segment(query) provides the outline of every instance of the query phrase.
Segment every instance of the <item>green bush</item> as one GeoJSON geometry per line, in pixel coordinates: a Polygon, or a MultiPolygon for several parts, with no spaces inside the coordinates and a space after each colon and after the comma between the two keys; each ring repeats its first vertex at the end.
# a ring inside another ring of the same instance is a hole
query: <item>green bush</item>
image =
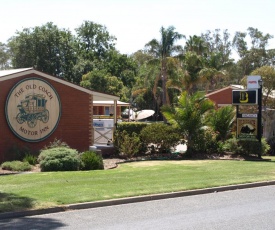
{"type": "Polygon", "coordinates": [[[259,155],[257,154],[261,153],[261,155],[266,155],[266,154],[270,148],[270,147],[265,138],[262,138],[261,141],[261,145],[260,142],[257,140],[245,140],[241,139],[231,138],[232,139],[228,139],[224,144],[223,148],[225,151],[229,151],[233,153],[247,155],[259,155]]]}
{"type": "Polygon", "coordinates": [[[194,140],[194,143],[193,150],[198,153],[209,153],[207,154],[215,153],[219,152],[219,144],[217,141],[217,133],[210,127],[204,127],[196,136],[194,140]]]}
{"type": "Polygon", "coordinates": [[[227,152],[231,152],[237,154],[241,154],[243,152],[243,148],[238,143],[238,138],[237,140],[234,136],[234,138],[231,138],[225,141],[223,146],[223,150],[227,152]]]}
{"type": "Polygon", "coordinates": [[[139,135],[143,128],[148,126],[148,124],[144,122],[121,122],[117,124],[116,132],[120,133],[124,131],[125,131],[129,134],[135,133],[139,135]]]}
{"type": "Polygon", "coordinates": [[[51,142],[45,146],[44,146],[43,150],[48,149],[60,147],[63,147],[70,148],[68,144],[65,142],[63,142],[63,141],[56,138],[55,138],[53,142],[51,142]]]}
{"type": "Polygon", "coordinates": [[[38,160],[40,164],[41,171],[72,171],[79,170],[80,164],[80,158],[78,153],[76,150],[64,147],[55,147],[57,148],[52,148],[44,150],[43,149],[38,157],[38,160]]]}
{"type": "Polygon", "coordinates": [[[35,157],[35,156],[30,154],[26,154],[23,160],[23,162],[27,162],[31,165],[35,165],[37,162],[37,157],[35,157]]]}
{"type": "Polygon", "coordinates": [[[170,148],[175,146],[180,142],[181,136],[179,132],[174,128],[173,127],[163,123],[153,123],[149,125],[148,125],[144,128],[142,130],[140,134],[141,141],[145,143],[148,148],[151,144],[155,146],[155,150],[156,150],[160,153],[166,152],[170,152],[170,148]]]}
{"type": "Polygon", "coordinates": [[[97,170],[104,169],[103,160],[101,156],[95,152],[93,151],[86,151],[80,155],[81,161],[81,170],[97,170]]]}
{"type": "MultiPolygon", "coordinates": [[[[130,138],[135,138],[140,136],[140,133],[143,128],[148,126],[148,124],[144,122],[121,122],[119,123],[118,124],[116,130],[114,134],[114,145],[116,148],[116,153],[121,156],[125,151],[123,150],[121,150],[121,143],[127,140],[124,137],[126,132],[130,138]],[[122,136],[125,140],[122,141],[122,136]],[[135,137],[132,136],[135,135],[135,137]]],[[[141,143],[137,152],[138,153],[130,153],[130,155],[146,152],[146,146],[142,143],[141,143]]]]}
{"type": "Polygon", "coordinates": [[[139,152],[141,144],[140,139],[136,133],[128,134],[127,131],[124,130],[124,131],[120,133],[120,137],[117,142],[117,146],[119,150],[119,156],[125,158],[130,158],[137,154],[139,152]]]}
{"type": "Polygon", "coordinates": [[[27,171],[31,170],[32,166],[27,162],[17,161],[8,161],[6,162],[5,162],[1,164],[1,168],[4,170],[17,171],[27,171]]]}

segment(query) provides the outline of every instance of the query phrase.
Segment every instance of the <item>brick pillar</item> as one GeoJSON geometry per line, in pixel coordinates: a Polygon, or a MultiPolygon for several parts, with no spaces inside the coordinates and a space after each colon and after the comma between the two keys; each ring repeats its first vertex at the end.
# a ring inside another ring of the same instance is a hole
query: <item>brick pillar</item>
{"type": "Polygon", "coordinates": [[[94,135],[93,120],[93,95],[90,95],[89,111],[89,128],[90,126],[89,131],[89,142],[90,146],[93,146],[94,144],[94,135]]]}

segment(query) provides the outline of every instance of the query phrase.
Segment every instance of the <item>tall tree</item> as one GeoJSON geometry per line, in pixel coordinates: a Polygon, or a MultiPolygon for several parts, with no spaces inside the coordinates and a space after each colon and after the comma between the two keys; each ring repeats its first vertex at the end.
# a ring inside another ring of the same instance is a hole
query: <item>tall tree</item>
{"type": "Polygon", "coordinates": [[[216,29],[213,31],[209,31],[209,30],[205,33],[201,35],[204,40],[207,47],[207,53],[204,54],[203,60],[203,64],[204,68],[200,71],[200,75],[205,83],[206,81],[206,87],[205,91],[208,91],[209,86],[211,86],[211,90],[215,90],[215,89],[223,87],[224,85],[228,85],[227,79],[225,79],[230,77],[230,71],[233,65],[233,59],[231,58],[232,48],[232,44],[228,30],[220,31],[220,29],[216,29]]]}
{"type": "Polygon", "coordinates": [[[14,68],[33,67],[38,70],[45,72],[49,74],[58,76],[74,82],[76,81],[72,72],[73,67],[75,63],[75,54],[73,46],[73,37],[70,31],[64,29],[60,29],[55,25],[51,22],[44,24],[40,27],[28,28],[23,29],[21,32],[17,31],[15,36],[10,39],[8,45],[10,49],[12,60],[12,64],[14,68]]]}
{"type": "Polygon", "coordinates": [[[219,53],[221,64],[223,65],[228,62],[232,62],[230,56],[232,52],[232,43],[230,40],[230,35],[227,29],[222,32],[221,33],[220,29],[216,29],[212,32],[208,30],[206,33],[201,35],[201,36],[204,40],[206,44],[209,54],[215,53],[219,53]]]}
{"type": "Polygon", "coordinates": [[[274,50],[268,50],[267,48],[269,40],[274,37],[269,34],[264,34],[256,28],[250,27],[247,29],[249,33],[243,32],[236,32],[233,41],[233,45],[237,52],[240,57],[238,64],[242,70],[242,77],[250,73],[257,68],[274,63],[275,55],[274,50]],[[251,43],[250,47],[247,43],[249,39],[251,43]],[[247,39],[247,33],[250,36],[247,39]]]}
{"type": "Polygon", "coordinates": [[[123,92],[123,86],[124,88],[123,82],[116,77],[111,75],[112,74],[108,73],[104,70],[94,70],[85,75],[84,74],[81,82],[80,85],[86,88],[93,90],[111,94],[117,95],[121,97],[121,98],[125,98],[122,92],[123,92]]]}
{"type": "Polygon", "coordinates": [[[171,26],[166,29],[162,26],[160,30],[161,37],[160,41],[154,39],[147,43],[145,47],[150,54],[157,59],[158,59],[160,66],[160,73],[158,77],[162,82],[162,89],[163,93],[162,98],[162,103],[163,105],[170,104],[168,95],[167,90],[167,86],[166,84],[168,79],[167,66],[167,58],[172,57],[182,52],[182,48],[180,45],[176,45],[176,42],[180,39],[184,38],[184,35],[181,34],[175,31],[175,27],[171,26]]]}
{"type": "Polygon", "coordinates": [[[107,71],[108,72],[114,76],[118,77],[123,83],[126,87],[131,88],[132,88],[135,82],[135,78],[137,73],[137,64],[131,56],[127,56],[126,54],[120,54],[117,50],[113,49],[107,53],[106,58],[104,61],[104,67],[107,71]]]}
{"type": "Polygon", "coordinates": [[[269,106],[274,108],[274,103],[272,99],[272,103],[268,104],[268,99],[271,94],[272,96],[272,92],[275,88],[275,71],[274,67],[270,66],[263,66],[259,68],[258,68],[253,71],[252,71],[251,75],[258,75],[262,77],[263,83],[263,90],[264,94],[263,101],[263,106],[265,106],[269,105],[269,106]]]}
{"type": "Polygon", "coordinates": [[[208,49],[207,44],[203,38],[199,36],[195,35],[191,36],[189,36],[189,38],[186,42],[184,49],[187,52],[194,52],[198,55],[205,55],[203,54],[208,53],[208,49]]]}
{"type": "Polygon", "coordinates": [[[135,83],[131,91],[132,91],[130,102],[131,104],[139,109],[151,109],[155,111],[155,116],[159,116],[159,106],[161,102],[161,85],[154,82],[157,80],[160,72],[159,69],[159,65],[152,62],[153,56],[144,51],[139,51],[133,54],[133,58],[139,67],[135,83]]]}
{"type": "Polygon", "coordinates": [[[2,70],[7,69],[11,67],[10,64],[10,54],[8,48],[6,44],[0,42],[0,70],[2,70]]]}
{"type": "Polygon", "coordinates": [[[76,28],[76,44],[77,64],[74,69],[77,78],[81,79],[83,75],[88,73],[94,70],[101,70],[105,68],[104,65],[109,52],[114,49],[115,45],[116,38],[109,34],[106,27],[100,24],[95,23],[91,21],[84,21],[80,27],[76,28]]]}

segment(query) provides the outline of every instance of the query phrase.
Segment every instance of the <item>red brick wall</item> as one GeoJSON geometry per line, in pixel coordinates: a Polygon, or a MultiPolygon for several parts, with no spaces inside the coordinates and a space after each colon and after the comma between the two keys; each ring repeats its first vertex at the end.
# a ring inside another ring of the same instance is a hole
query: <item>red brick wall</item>
{"type": "Polygon", "coordinates": [[[218,106],[218,104],[232,104],[232,88],[227,88],[225,89],[220,91],[209,95],[208,96],[209,99],[215,102],[216,106],[218,106]]]}
{"type": "Polygon", "coordinates": [[[30,149],[33,153],[37,152],[46,145],[55,140],[55,138],[66,142],[69,146],[78,150],[79,151],[86,151],[92,143],[91,136],[92,134],[90,129],[92,120],[92,107],[91,109],[92,96],[86,93],[65,85],[34,74],[31,74],[0,82],[0,162],[14,158],[14,157],[20,149],[30,149]],[[46,139],[42,141],[33,143],[23,141],[14,134],[10,129],[6,120],[5,113],[5,105],[8,94],[14,85],[23,79],[33,77],[40,78],[50,83],[56,89],[61,101],[61,115],[59,123],[55,131],[46,139]]]}

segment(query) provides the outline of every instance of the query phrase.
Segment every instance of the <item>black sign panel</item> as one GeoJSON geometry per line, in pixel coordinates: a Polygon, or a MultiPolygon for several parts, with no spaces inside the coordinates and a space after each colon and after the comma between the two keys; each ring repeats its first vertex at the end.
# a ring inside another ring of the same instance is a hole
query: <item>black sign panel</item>
{"type": "Polygon", "coordinates": [[[232,93],[232,104],[235,105],[245,105],[258,104],[257,95],[257,90],[233,90],[232,93]]]}

